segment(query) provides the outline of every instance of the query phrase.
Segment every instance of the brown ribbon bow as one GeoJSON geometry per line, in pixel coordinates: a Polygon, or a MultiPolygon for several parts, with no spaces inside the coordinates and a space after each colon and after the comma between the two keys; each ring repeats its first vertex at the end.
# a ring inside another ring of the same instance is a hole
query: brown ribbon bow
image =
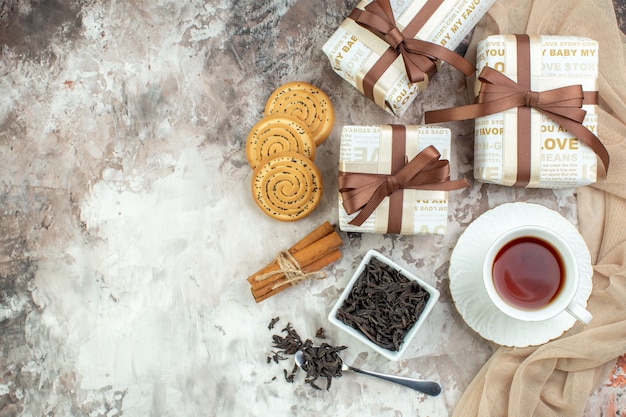
{"type": "Polygon", "coordinates": [[[367,29],[388,43],[396,53],[395,57],[402,55],[408,78],[412,83],[424,81],[426,75],[431,79],[437,71],[436,60],[440,59],[455,67],[467,76],[472,75],[475,71],[474,66],[458,54],[442,46],[426,41],[415,39],[409,34],[403,33],[398,29],[389,0],[374,0],[363,9],[355,8],[349,16],[358,24],[367,29]]]}
{"type": "Polygon", "coordinates": [[[399,190],[406,189],[433,190],[449,191],[470,186],[466,179],[450,181],[449,176],[450,169],[448,160],[440,160],[440,154],[435,147],[431,145],[419,153],[407,164],[391,175],[383,174],[373,174],[341,172],[338,180],[344,208],[348,214],[352,214],[361,209],[361,211],[349,224],[357,226],[362,225],[384,199],[399,190]]]}
{"type": "MultiPolygon", "coordinates": [[[[453,108],[426,112],[425,117],[425,124],[459,120],[465,120],[488,115],[519,107],[531,107],[549,117],[591,148],[599,157],[604,166],[605,174],[608,169],[609,163],[609,156],[608,152],[598,137],[582,125],[586,112],[582,107],[586,97],[581,85],[575,85],[539,92],[532,91],[523,87],[495,69],[485,66],[478,78],[482,84],[475,104],[453,108]]],[[[529,129],[530,125],[524,128],[529,129]]]]}

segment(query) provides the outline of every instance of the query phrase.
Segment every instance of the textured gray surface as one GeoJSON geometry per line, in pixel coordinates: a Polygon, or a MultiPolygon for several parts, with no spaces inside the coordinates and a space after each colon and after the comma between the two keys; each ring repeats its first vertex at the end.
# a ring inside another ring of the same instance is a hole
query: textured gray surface
{"type": "MultiPolygon", "coordinates": [[[[324,220],[337,221],[336,180],[340,128],[344,124],[419,123],[425,110],[467,103],[464,78],[446,65],[402,119],[393,119],[334,74],[320,48],[353,6],[353,2],[334,0],[320,4],[304,0],[238,1],[83,1],[4,1],[0,5],[0,364],[0,416],[317,415],[324,411],[340,414],[446,416],[494,348],[464,324],[450,298],[447,273],[451,248],[468,223],[492,206],[515,200],[540,202],[575,220],[575,195],[566,191],[523,191],[477,184],[450,197],[450,228],[446,236],[346,235],[342,260],[329,268],[329,279],[303,284],[258,305],[251,298],[245,278],[324,220]],[[261,117],[265,100],[276,86],[292,80],[310,81],[328,93],[336,109],[336,126],[327,142],[319,147],[317,160],[326,190],[314,215],[295,223],[279,223],[259,213],[248,191],[251,174],[243,151],[247,131],[261,117]],[[421,336],[402,362],[390,363],[330,328],[325,316],[364,252],[374,247],[432,283],[443,295],[421,336]],[[293,385],[283,381],[282,366],[265,363],[271,348],[270,318],[281,316],[279,327],[290,321],[304,337],[312,337],[319,327],[326,328],[330,343],[348,343],[347,359],[376,370],[441,380],[445,392],[438,398],[426,398],[380,381],[348,376],[335,381],[330,392],[314,392],[299,379],[293,385]]],[[[453,177],[471,176],[472,122],[450,123],[455,147],[452,157],[453,177]]]]}

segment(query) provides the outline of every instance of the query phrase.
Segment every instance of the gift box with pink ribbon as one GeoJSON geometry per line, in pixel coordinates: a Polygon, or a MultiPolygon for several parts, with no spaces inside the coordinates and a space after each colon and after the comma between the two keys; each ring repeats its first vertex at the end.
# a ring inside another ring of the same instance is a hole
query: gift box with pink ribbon
{"type": "Polygon", "coordinates": [[[440,123],[454,120],[475,119],[474,178],[482,182],[533,188],[567,188],[583,186],[595,182],[598,174],[604,175],[609,166],[609,154],[598,137],[598,43],[591,39],[572,36],[493,35],[480,42],[477,51],[477,101],[472,105],[426,112],[425,123],[440,123]]]}
{"type": "Polygon", "coordinates": [[[453,51],[489,9],[496,0],[362,0],[323,46],[323,50],[335,72],[379,106],[395,116],[401,117],[419,93],[425,89],[443,61],[453,66],[468,76],[474,73],[474,66],[453,51]]]}
{"type": "Polygon", "coordinates": [[[450,180],[450,166],[449,161],[451,134],[448,128],[420,126],[382,125],[378,126],[344,126],[341,133],[339,172],[339,224],[341,231],[404,234],[445,234],[448,222],[448,192],[469,186],[466,180],[450,180]]]}

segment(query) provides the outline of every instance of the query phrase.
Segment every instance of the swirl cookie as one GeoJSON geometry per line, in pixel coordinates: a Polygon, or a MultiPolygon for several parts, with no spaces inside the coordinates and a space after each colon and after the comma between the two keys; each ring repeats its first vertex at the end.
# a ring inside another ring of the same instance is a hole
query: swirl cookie
{"type": "Polygon", "coordinates": [[[261,162],[277,153],[288,151],[296,152],[306,156],[310,159],[314,161],[316,149],[316,145],[308,128],[300,120],[290,116],[284,115],[274,115],[265,117],[255,124],[249,133],[246,144],[246,157],[251,167],[254,168],[261,162]]]}
{"type": "Polygon", "coordinates": [[[264,161],[256,167],[253,174],[251,187],[254,200],[260,209],[272,218],[283,221],[294,221],[305,217],[311,213],[319,203],[322,193],[322,185],[320,172],[311,160],[304,155],[294,152],[284,152],[275,155],[270,159],[264,161]]]}
{"type": "Polygon", "coordinates": [[[322,91],[316,87],[308,83],[299,81],[295,81],[283,85],[277,88],[270,96],[266,104],[265,111],[265,115],[284,114],[290,115],[302,120],[312,133],[316,145],[323,143],[328,137],[333,127],[335,118],[332,104],[328,96],[322,91]]]}

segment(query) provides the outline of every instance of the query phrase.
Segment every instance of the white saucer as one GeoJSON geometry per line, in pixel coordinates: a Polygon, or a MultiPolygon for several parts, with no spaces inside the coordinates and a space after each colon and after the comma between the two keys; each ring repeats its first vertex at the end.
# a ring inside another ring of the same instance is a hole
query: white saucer
{"type": "Polygon", "coordinates": [[[561,313],[552,319],[536,322],[527,322],[511,318],[498,310],[489,299],[482,281],[482,261],[491,242],[502,233],[511,228],[524,225],[537,225],[549,228],[557,232],[570,243],[579,263],[580,283],[575,298],[581,305],[585,306],[592,290],[592,269],[589,251],[582,237],[575,226],[557,212],[538,204],[517,202],[500,205],[486,212],[470,224],[459,239],[452,253],[449,273],[451,294],[456,306],[466,323],[483,337],[501,345],[521,347],[542,344],[559,336],[574,325],[576,320],[566,312],[561,313]]]}

